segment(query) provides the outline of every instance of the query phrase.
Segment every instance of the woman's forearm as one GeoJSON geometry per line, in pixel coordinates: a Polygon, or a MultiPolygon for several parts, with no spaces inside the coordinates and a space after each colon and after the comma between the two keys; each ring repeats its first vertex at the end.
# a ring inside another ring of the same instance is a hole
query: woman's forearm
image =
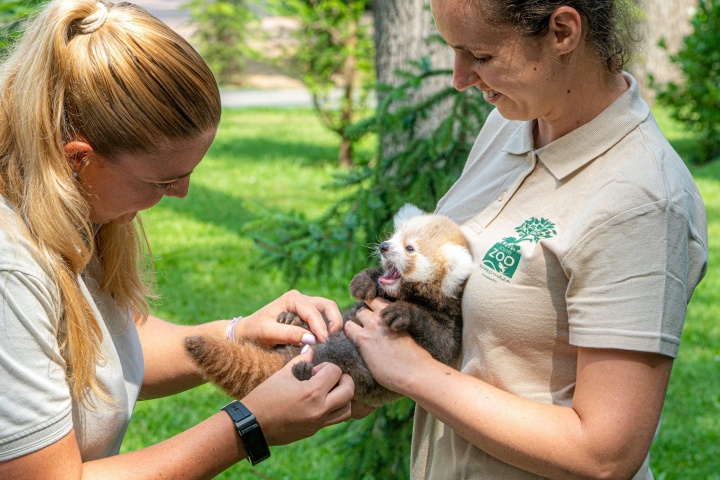
{"type": "Polygon", "coordinates": [[[579,361],[578,381],[573,407],[567,407],[537,403],[506,392],[430,359],[422,365],[416,365],[403,383],[397,385],[399,390],[475,446],[507,463],[549,478],[631,478],[646,456],[658,422],[672,360],[658,355],[584,349],[585,359],[579,361]]]}
{"type": "MultiPolygon", "coordinates": [[[[578,451],[582,427],[576,412],[569,408],[540,404],[515,396],[437,362],[423,367],[424,374],[409,379],[403,393],[409,396],[422,408],[441,421],[475,446],[507,463],[552,478],[562,478],[561,472],[570,470],[575,461],[568,462],[563,459],[563,445],[575,441],[571,451],[578,451]],[[553,459],[544,463],[542,459],[553,459]]],[[[567,478],[581,478],[578,472],[573,472],[567,478]]]]}
{"type": "Polygon", "coordinates": [[[247,454],[230,418],[225,412],[219,412],[201,423],[167,440],[143,449],[83,464],[82,478],[95,479],[151,479],[170,478],[207,479],[212,478],[232,465],[245,458],[247,454]]]}
{"type": "Polygon", "coordinates": [[[229,321],[221,320],[193,326],[177,325],[167,322],[151,315],[143,324],[138,326],[138,330],[142,346],[145,366],[145,375],[141,392],[141,399],[148,399],[166,396],[181,392],[199,385],[204,381],[198,369],[186,352],[184,346],[184,339],[189,336],[199,335],[224,336],[229,321]]]}

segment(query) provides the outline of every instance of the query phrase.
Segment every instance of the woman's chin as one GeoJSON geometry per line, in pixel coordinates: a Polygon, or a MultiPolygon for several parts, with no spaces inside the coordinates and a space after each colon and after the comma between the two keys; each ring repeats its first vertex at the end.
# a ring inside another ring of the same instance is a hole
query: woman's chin
{"type": "Polygon", "coordinates": [[[97,225],[103,225],[112,223],[121,224],[128,224],[132,222],[136,216],[138,212],[131,212],[119,216],[114,218],[98,218],[96,215],[93,219],[93,223],[97,225]]]}
{"type": "Polygon", "coordinates": [[[132,212],[123,215],[113,220],[114,223],[121,224],[128,224],[132,222],[135,218],[137,214],[137,212],[132,212]]]}

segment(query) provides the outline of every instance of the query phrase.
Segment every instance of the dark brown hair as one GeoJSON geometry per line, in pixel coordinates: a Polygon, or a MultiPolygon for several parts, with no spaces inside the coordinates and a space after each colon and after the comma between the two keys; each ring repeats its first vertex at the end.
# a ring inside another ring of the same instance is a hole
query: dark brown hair
{"type": "Polygon", "coordinates": [[[587,42],[595,48],[599,61],[605,64],[610,73],[620,73],[630,56],[630,34],[633,17],[629,0],[481,0],[482,7],[486,12],[488,21],[495,24],[512,26],[520,35],[530,38],[541,37],[547,33],[550,19],[555,10],[563,6],[574,8],[580,15],[583,21],[583,27],[587,42]]]}

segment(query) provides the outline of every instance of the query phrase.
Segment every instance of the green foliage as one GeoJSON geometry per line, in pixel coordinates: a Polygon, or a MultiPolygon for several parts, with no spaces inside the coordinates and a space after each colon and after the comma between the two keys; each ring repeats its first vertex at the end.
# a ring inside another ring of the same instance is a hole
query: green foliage
{"type": "Polygon", "coordinates": [[[368,246],[380,240],[389,230],[394,214],[406,203],[412,203],[427,211],[433,211],[437,201],[460,175],[474,140],[490,110],[476,89],[459,92],[450,86],[412,104],[410,92],[419,90],[425,81],[439,75],[450,75],[448,71],[433,70],[427,61],[414,63],[415,72],[403,72],[405,81],[396,87],[384,87],[383,98],[375,116],[357,123],[349,132],[355,140],[371,134],[382,140],[377,142],[377,153],[372,161],[359,163],[347,172],[337,174],[331,188],[344,190],[347,194],[316,220],[309,220],[302,214],[263,215],[262,222],[252,223],[257,243],[267,254],[270,263],[281,266],[289,279],[294,281],[311,271],[320,276],[328,277],[333,272],[348,276],[368,266],[368,246]],[[450,105],[448,113],[431,132],[420,136],[418,128],[438,104],[450,105]],[[393,144],[394,139],[405,148],[386,153],[384,145],[393,144]]]}
{"type": "Polygon", "coordinates": [[[183,6],[190,9],[191,20],[197,29],[192,36],[192,41],[212,70],[220,84],[240,84],[248,62],[255,54],[249,43],[251,28],[257,21],[257,16],[249,7],[249,0],[191,0],[183,6]]]}
{"type": "Polygon", "coordinates": [[[21,32],[25,21],[43,4],[48,0],[3,0],[0,4],[0,55],[4,52],[21,32]]]}
{"type": "Polygon", "coordinates": [[[298,23],[293,27],[282,31],[280,39],[270,40],[270,45],[264,55],[270,63],[303,82],[311,93],[315,109],[324,125],[341,137],[342,144],[339,153],[340,165],[350,166],[354,163],[351,140],[348,135],[347,130],[365,110],[367,102],[368,84],[374,81],[374,56],[375,48],[371,31],[371,23],[365,14],[371,0],[269,0],[268,7],[272,13],[289,18],[298,23]]]}
{"type": "MultiPolygon", "coordinates": [[[[695,14],[692,20],[693,32],[684,38],[684,47],[670,59],[679,67],[683,76],[683,82],[679,83],[671,82],[666,85],[654,85],[658,93],[657,99],[662,104],[671,108],[672,117],[698,133],[701,144],[700,155],[692,160],[704,162],[720,156],[720,48],[720,0],[700,0],[695,14]]],[[[651,84],[655,83],[651,77],[651,84]]]]}
{"type": "Polygon", "coordinates": [[[409,452],[412,433],[412,422],[415,404],[408,397],[382,407],[382,409],[361,420],[342,424],[338,428],[332,442],[336,445],[344,445],[343,463],[337,466],[338,470],[334,478],[354,480],[369,480],[402,479],[410,477],[409,452]]]}

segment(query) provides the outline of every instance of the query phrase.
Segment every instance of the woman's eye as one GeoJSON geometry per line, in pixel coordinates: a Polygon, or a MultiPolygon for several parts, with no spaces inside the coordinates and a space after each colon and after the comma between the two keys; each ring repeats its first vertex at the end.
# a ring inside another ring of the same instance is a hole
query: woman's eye
{"type": "Polygon", "coordinates": [[[488,56],[479,57],[474,55],[473,56],[473,61],[476,63],[481,63],[479,64],[486,63],[488,60],[489,62],[490,57],[488,56]]]}
{"type": "Polygon", "coordinates": [[[177,182],[178,181],[174,181],[172,182],[164,183],[160,183],[154,184],[157,188],[163,191],[166,191],[174,186],[177,182]]]}

